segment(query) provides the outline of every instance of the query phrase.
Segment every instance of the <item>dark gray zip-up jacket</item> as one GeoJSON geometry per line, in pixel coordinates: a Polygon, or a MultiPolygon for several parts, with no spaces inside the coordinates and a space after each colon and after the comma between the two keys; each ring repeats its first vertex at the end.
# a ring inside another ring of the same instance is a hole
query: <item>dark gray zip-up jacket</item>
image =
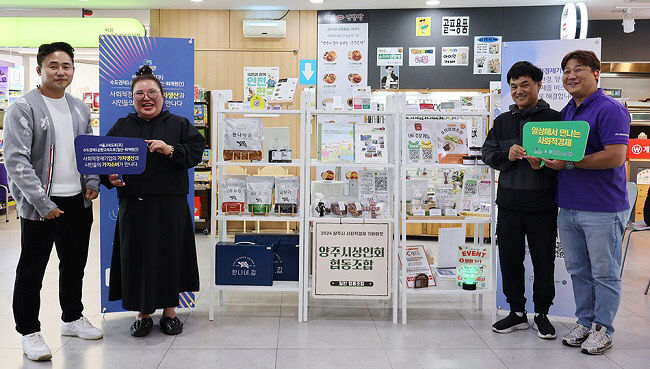
{"type": "MultiPolygon", "coordinates": [[[[23,218],[33,220],[39,220],[58,206],[49,198],[51,187],[54,157],[56,153],[55,142],[55,132],[50,113],[39,90],[34,89],[18,99],[7,109],[4,119],[4,150],[5,164],[9,179],[9,187],[12,195],[16,201],[18,214],[23,218]]],[[[92,129],[89,109],[82,101],[66,93],[65,96],[71,111],[74,137],[81,135],[92,135],[92,129]]],[[[82,176],[81,180],[82,194],[89,188],[99,192],[99,176],[82,176]]],[[[93,203],[84,197],[85,206],[89,207],[93,203]]]]}
{"type": "Polygon", "coordinates": [[[500,171],[496,203],[502,208],[521,211],[541,211],[555,209],[556,179],[556,171],[546,167],[539,170],[534,170],[528,161],[524,159],[513,161],[508,160],[508,154],[511,146],[515,144],[522,146],[522,134],[524,124],[530,121],[561,121],[561,113],[554,110],[541,98],[536,106],[521,110],[515,104],[511,105],[509,111],[501,114],[495,119],[494,126],[490,130],[482,148],[483,161],[492,168],[500,171]]]}

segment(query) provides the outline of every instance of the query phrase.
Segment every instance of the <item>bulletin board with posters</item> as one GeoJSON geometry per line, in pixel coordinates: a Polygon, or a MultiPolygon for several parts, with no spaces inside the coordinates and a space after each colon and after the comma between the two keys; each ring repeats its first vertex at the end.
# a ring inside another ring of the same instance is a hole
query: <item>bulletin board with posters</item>
{"type": "Polygon", "coordinates": [[[391,279],[390,275],[391,267],[391,228],[389,223],[339,223],[315,222],[313,235],[314,239],[314,248],[312,252],[313,277],[312,292],[313,298],[349,299],[389,299],[391,295],[391,279]]]}

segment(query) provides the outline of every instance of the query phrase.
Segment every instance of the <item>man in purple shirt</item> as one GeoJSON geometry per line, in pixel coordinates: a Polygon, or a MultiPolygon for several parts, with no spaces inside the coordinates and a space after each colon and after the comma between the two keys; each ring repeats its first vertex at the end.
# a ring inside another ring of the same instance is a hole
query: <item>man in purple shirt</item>
{"type": "Polygon", "coordinates": [[[601,354],[612,346],[613,322],[620,302],[621,290],[620,270],[621,264],[621,244],[629,205],[626,188],[625,160],[629,135],[630,117],[625,107],[615,100],[607,96],[598,87],[600,72],[600,61],[592,51],[576,50],[566,55],[561,62],[564,87],[573,97],[561,112],[564,121],[581,120],[588,122],[590,129],[584,158],[577,162],[554,160],[544,160],[548,166],[558,171],[558,185],[557,200],[560,210],[558,217],[559,234],[564,250],[566,267],[572,278],[576,308],[577,324],[563,339],[564,344],[581,348],[584,354],[601,354]]]}

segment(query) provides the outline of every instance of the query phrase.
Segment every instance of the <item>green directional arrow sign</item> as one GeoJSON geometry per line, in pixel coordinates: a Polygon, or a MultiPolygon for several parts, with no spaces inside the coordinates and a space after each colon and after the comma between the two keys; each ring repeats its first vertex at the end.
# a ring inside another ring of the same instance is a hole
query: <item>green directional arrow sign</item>
{"type": "Polygon", "coordinates": [[[527,155],[547,159],[556,159],[570,161],[580,161],[584,156],[588,136],[590,127],[586,121],[555,121],[551,122],[529,122],[524,125],[523,130],[523,145],[527,155]]]}

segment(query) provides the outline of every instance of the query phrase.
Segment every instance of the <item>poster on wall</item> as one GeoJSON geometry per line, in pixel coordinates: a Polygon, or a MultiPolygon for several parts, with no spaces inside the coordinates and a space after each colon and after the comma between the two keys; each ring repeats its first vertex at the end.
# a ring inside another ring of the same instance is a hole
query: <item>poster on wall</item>
{"type": "MultiPolygon", "coordinates": [[[[117,120],[133,112],[133,104],[130,84],[138,69],[144,65],[149,65],[161,82],[164,90],[164,109],[193,121],[194,49],[193,39],[183,38],[168,38],[101,35],[99,42],[99,83],[102,106],[100,113],[100,134],[104,136],[117,120]]],[[[118,213],[118,203],[115,189],[109,190],[102,188],[100,200],[100,228],[101,308],[103,312],[113,312],[122,311],[121,301],[108,301],[108,279],[111,259],[114,231],[118,213]]],[[[184,292],[179,295],[180,307],[193,307],[195,299],[194,292],[184,292]]],[[[193,170],[188,170],[189,185],[188,204],[193,209],[193,177],[193,170]]]]}
{"type": "Polygon", "coordinates": [[[501,44],[502,36],[478,36],[474,38],[474,74],[501,74],[501,44]]]}
{"type": "Polygon", "coordinates": [[[403,48],[399,47],[377,47],[377,66],[403,66],[403,48]]]}
{"type": "Polygon", "coordinates": [[[468,66],[469,54],[469,47],[441,47],[441,66],[468,66]]]}
{"type": "Polygon", "coordinates": [[[380,89],[399,89],[399,66],[388,66],[384,66],[380,67],[380,89]]]}
{"type": "Polygon", "coordinates": [[[435,47],[419,47],[417,48],[409,48],[409,66],[436,66],[435,59],[436,61],[435,51],[435,47]]]}
{"type": "MultiPolygon", "coordinates": [[[[553,109],[560,111],[567,103],[571,99],[571,95],[565,90],[562,81],[562,71],[560,62],[567,53],[576,50],[592,50],[599,59],[601,55],[601,38],[592,38],[590,39],[563,40],[529,41],[504,42],[502,53],[502,75],[505,76],[513,64],[518,61],[527,60],[540,68],[543,72],[542,87],[539,93],[539,98],[545,100],[553,109]]],[[[509,82],[502,78],[501,106],[505,109],[513,102],[509,92],[509,82]]]]}
{"type": "Polygon", "coordinates": [[[462,17],[458,16],[446,17],[442,17],[442,36],[469,36],[469,16],[462,17]]]}
{"type": "Polygon", "coordinates": [[[429,36],[431,35],[431,17],[416,17],[416,36],[420,37],[429,36]]]}
{"type": "Polygon", "coordinates": [[[390,283],[390,228],[388,223],[358,224],[347,224],[316,222],[314,226],[314,249],[312,261],[313,269],[313,281],[312,296],[316,298],[359,299],[373,298],[378,299],[389,299],[391,294],[390,283]]]}
{"type": "MultiPolygon", "coordinates": [[[[368,86],[367,76],[368,72],[368,15],[362,11],[350,10],[346,11],[324,11],[318,12],[318,70],[319,76],[317,83],[317,109],[324,109],[328,103],[332,103],[337,95],[343,103],[352,99],[355,86],[368,86]]],[[[348,109],[352,109],[351,104],[346,104],[348,109]]]]}
{"type": "Polygon", "coordinates": [[[276,85],[279,79],[279,67],[244,67],[244,101],[250,101],[252,96],[260,96],[266,100],[264,101],[269,101],[273,99],[273,93],[276,85]]]}

